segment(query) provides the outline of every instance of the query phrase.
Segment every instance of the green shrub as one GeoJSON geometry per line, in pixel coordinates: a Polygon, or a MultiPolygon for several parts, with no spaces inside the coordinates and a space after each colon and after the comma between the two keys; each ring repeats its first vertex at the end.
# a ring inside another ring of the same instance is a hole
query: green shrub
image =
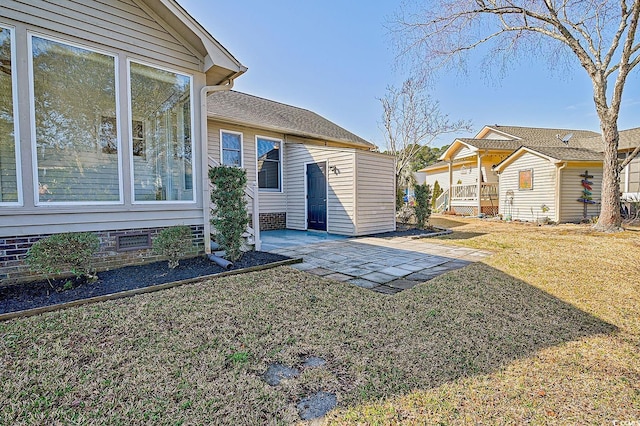
{"type": "Polygon", "coordinates": [[[422,229],[426,227],[429,218],[431,214],[431,189],[428,184],[424,183],[424,184],[414,186],[415,198],[415,204],[414,209],[416,220],[417,227],[422,229]]]}
{"type": "Polygon", "coordinates": [[[404,197],[405,193],[403,188],[399,186],[397,186],[396,191],[396,199],[395,204],[396,212],[398,212],[405,206],[404,197]]]}
{"type": "Polygon", "coordinates": [[[432,208],[435,208],[436,206],[435,204],[438,197],[444,192],[440,185],[437,179],[434,183],[432,193],[432,208]]]}
{"type": "Polygon", "coordinates": [[[62,233],[52,235],[42,239],[33,244],[27,253],[26,262],[33,271],[37,273],[45,274],[48,280],[54,275],[66,272],[70,272],[77,278],[84,276],[91,276],[93,269],[93,257],[99,249],[100,243],[99,239],[94,233],[62,233]]]}
{"type": "Polygon", "coordinates": [[[168,258],[168,265],[170,269],[176,268],[179,264],[179,260],[193,252],[192,238],[191,229],[185,225],[168,227],[160,232],[153,242],[153,252],[168,258]]]}
{"type": "Polygon", "coordinates": [[[219,166],[209,170],[209,176],[213,186],[211,194],[211,199],[214,205],[211,221],[215,235],[216,242],[225,250],[227,259],[231,261],[236,261],[241,258],[243,241],[242,235],[245,231],[249,222],[244,191],[247,181],[245,170],[237,167],[219,166]]]}

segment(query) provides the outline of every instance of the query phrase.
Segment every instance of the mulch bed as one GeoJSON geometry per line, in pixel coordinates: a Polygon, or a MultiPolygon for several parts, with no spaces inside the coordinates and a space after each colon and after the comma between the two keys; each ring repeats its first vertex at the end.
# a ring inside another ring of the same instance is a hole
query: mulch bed
{"type": "Polygon", "coordinates": [[[441,230],[435,228],[431,228],[419,229],[415,227],[408,226],[400,224],[397,224],[396,231],[392,231],[381,233],[369,235],[369,237],[388,238],[409,236],[413,236],[422,235],[441,232],[441,230]]]}
{"type": "MultiPolygon", "coordinates": [[[[180,260],[179,266],[173,270],[169,269],[167,261],[158,262],[142,265],[124,267],[98,273],[98,281],[88,282],[84,279],[78,280],[70,279],[52,280],[50,285],[47,281],[43,281],[0,287],[0,314],[19,311],[64,303],[167,283],[185,280],[220,273],[228,271],[203,256],[180,260]],[[70,280],[73,288],[65,290],[64,285],[70,280]]],[[[289,259],[285,256],[264,252],[248,252],[229,270],[237,270],[281,261],[289,259]]]]}

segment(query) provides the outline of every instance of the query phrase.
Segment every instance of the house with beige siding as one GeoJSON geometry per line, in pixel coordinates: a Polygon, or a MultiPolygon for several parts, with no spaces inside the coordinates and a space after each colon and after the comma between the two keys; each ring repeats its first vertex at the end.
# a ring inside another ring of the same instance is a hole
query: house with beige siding
{"type": "Polygon", "coordinates": [[[93,231],[101,238],[100,267],[151,260],[149,242],[158,231],[173,224],[191,226],[195,241],[203,248],[207,235],[209,200],[203,195],[208,183],[207,168],[206,107],[201,107],[208,91],[225,90],[247,69],[173,0],[112,0],[90,1],[3,0],[0,13],[0,279],[4,283],[17,279],[27,273],[22,261],[30,245],[42,236],[69,231],[93,231]]]}
{"type": "Polygon", "coordinates": [[[289,229],[325,231],[331,233],[352,236],[395,230],[395,162],[393,157],[377,152],[374,145],[317,114],[307,110],[235,91],[211,93],[208,98],[208,155],[212,164],[221,164],[245,168],[256,195],[255,200],[249,200],[249,209],[259,216],[259,230],[289,229]],[[259,208],[253,210],[256,199],[259,208]]]}
{"type": "Polygon", "coordinates": [[[556,147],[521,147],[494,168],[500,174],[499,197],[500,202],[499,215],[508,220],[567,222],[579,222],[599,215],[600,206],[598,202],[601,193],[602,171],[602,153],[580,148],[556,147]]]}
{"type": "MultiPolygon", "coordinates": [[[[439,162],[419,171],[423,176],[420,180],[433,184],[437,180],[444,192],[436,201],[436,209],[466,215],[500,215],[504,218],[533,221],[546,217],[555,222],[576,222],[599,215],[599,203],[602,174],[602,142],[599,133],[575,129],[555,129],[494,125],[485,127],[473,138],[456,139],[441,157],[439,162]],[[582,190],[580,174],[586,174],[593,175],[589,202],[578,201],[582,190]]],[[[621,173],[621,188],[623,200],[640,199],[640,159],[636,158],[621,173]]],[[[620,131],[619,153],[621,161],[640,144],[640,128],[620,131]]]]}

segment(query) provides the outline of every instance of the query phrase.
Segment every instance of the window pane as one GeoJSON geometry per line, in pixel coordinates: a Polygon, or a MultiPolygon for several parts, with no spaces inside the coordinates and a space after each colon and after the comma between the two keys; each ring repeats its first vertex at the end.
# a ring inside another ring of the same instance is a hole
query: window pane
{"type": "Polygon", "coordinates": [[[14,131],[14,119],[13,90],[13,72],[11,58],[11,32],[7,29],[0,28],[0,202],[18,202],[18,188],[16,154],[16,143],[14,131]]]}
{"type": "Polygon", "coordinates": [[[190,77],[132,62],[130,66],[131,108],[134,132],[133,137],[134,187],[136,201],[194,201],[192,159],[190,77]]]}
{"type": "Polygon", "coordinates": [[[280,164],[280,142],[276,141],[262,139],[258,138],[257,140],[258,160],[258,184],[259,188],[280,190],[280,175],[281,171],[280,164]]]}
{"type": "Polygon", "coordinates": [[[223,150],[223,162],[221,162],[225,165],[232,166],[237,166],[239,167],[241,165],[240,160],[240,151],[223,150]]]}
{"type": "Polygon", "coordinates": [[[279,142],[270,140],[258,139],[258,155],[259,159],[269,159],[279,161],[279,149],[280,145],[279,142]]]}
{"type": "Polygon", "coordinates": [[[280,190],[280,166],[279,162],[271,161],[262,161],[258,160],[258,180],[259,188],[268,189],[273,189],[280,190]]]}
{"type": "Polygon", "coordinates": [[[88,50],[33,36],[32,41],[33,79],[39,200],[48,202],[119,201],[120,196],[116,109],[115,58],[88,50]]]}
{"type": "Polygon", "coordinates": [[[222,145],[223,149],[227,149],[240,150],[240,135],[236,134],[224,133],[223,131],[222,136],[222,145]]]}

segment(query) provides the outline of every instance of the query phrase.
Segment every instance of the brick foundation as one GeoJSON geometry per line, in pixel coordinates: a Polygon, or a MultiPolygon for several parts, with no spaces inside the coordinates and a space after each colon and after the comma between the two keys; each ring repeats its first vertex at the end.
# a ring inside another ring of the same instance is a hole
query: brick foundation
{"type": "Polygon", "coordinates": [[[259,217],[260,229],[262,231],[275,230],[286,229],[286,213],[283,212],[279,213],[260,213],[259,217]]]}
{"type": "MultiPolygon", "coordinates": [[[[93,232],[100,238],[100,249],[92,263],[98,272],[125,266],[142,264],[162,260],[163,258],[154,254],[151,249],[125,250],[117,251],[117,237],[145,233],[149,232],[152,241],[163,228],[142,228],[124,230],[93,232]]],[[[51,234],[0,238],[0,285],[6,285],[35,280],[45,277],[31,272],[24,261],[29,248],[37,241],[51,234]]],[[[193,243],[198,253],[204,252],[204,226],[191,226],[193,243]]]]}

